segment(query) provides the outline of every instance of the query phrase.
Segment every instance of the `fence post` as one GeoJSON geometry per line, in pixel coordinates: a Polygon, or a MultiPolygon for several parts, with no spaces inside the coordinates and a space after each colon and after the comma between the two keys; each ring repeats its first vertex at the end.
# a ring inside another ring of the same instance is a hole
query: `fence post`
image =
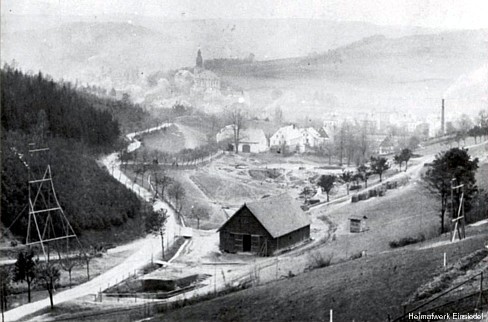
{"type": "Polygon", "coordinates": [[[481,312],[483,309],[483,272],[481,272],[480,277],[480,292],[479,296],[480,310],[481,312]]]}

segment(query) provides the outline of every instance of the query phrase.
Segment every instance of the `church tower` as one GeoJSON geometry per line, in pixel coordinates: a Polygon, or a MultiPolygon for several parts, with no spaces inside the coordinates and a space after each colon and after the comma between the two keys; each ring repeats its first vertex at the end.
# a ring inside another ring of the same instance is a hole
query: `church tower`
{"type": "Polygon", "coordinates": [[[196,67],[200,69],[203,69],[203,61],[201,53],[201,52],[200,48],[197,53],[196,63],[196,67]]]}

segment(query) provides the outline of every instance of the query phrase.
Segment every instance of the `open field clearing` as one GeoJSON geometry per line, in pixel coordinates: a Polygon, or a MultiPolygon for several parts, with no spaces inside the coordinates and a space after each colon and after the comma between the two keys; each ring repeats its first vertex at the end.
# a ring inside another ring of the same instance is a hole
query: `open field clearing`
{"type": "Polygon", "coordinates": [[[141,142],[146,149],[153,150],[170,153],[175,153],[181,151],[185,146],[185,138],[176,126],[170,126],[169,128],[162,130],[143,135],[141,142]]]}
{"type": "Polygon", "coordinates": [[[267,193],[267,190],[263,188],[260,189],[237,181],[230,178],[219,178],[218,175],[201,173],[191,176],[191,180],[195,182],[202,191],[211,199],[221,203],[240,204],[244,201],[249,201],[259,199],[267,193]]]}

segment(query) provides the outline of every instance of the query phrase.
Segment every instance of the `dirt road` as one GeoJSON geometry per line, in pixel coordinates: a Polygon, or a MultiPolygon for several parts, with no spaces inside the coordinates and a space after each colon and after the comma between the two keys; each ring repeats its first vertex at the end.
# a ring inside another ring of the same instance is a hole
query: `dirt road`
{"type": "MultiPolygon", "coordinates": [[[[130,246],[138,250],[119,265],[102,274],[88,282],[77,286],[71,289],[59,293],[54,296],[54,303],[57,304],[84,296],[102,291],[128,277],[128,275],[150,263],[151,258],[156,258],[161,249],[161,242],[159,237],[151,236],[133,242],[130,246]]],[[[101,160],[113,176],[127,187],[137,193],[148,202],[153,197],[152,193],[136,184],[132,185],[130,179],[121,172],[117,154],[114,153],[107,156],[101,160]]],[[[15,321],[50,306],[48,297],[46,299],[32,303],[26,304],[8,311],[5,314],[5,321],[15,321]]],[[[165,243],[167,247],[171,246],[176,236],[179,229],[174,212],[170,207],[161,200],[158,200],[153,204],[154,210],[166,209],[168,217],[165,229],[165,243]]],[[[126,248],[129,246],[125,245],[120,247],[126,248]]]]}

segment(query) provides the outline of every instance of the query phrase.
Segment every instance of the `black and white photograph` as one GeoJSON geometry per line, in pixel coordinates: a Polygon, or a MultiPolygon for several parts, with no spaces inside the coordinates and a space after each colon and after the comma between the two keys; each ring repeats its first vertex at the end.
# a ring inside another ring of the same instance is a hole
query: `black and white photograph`
{"type": "Polygon", "coordinates": [[[126,322],[193,321],[322,321],[327,322],[488,321],[488,0],[0,0],[0,199],[0,297],[1,321],[49,322],[54,321],[126,322]]]}

